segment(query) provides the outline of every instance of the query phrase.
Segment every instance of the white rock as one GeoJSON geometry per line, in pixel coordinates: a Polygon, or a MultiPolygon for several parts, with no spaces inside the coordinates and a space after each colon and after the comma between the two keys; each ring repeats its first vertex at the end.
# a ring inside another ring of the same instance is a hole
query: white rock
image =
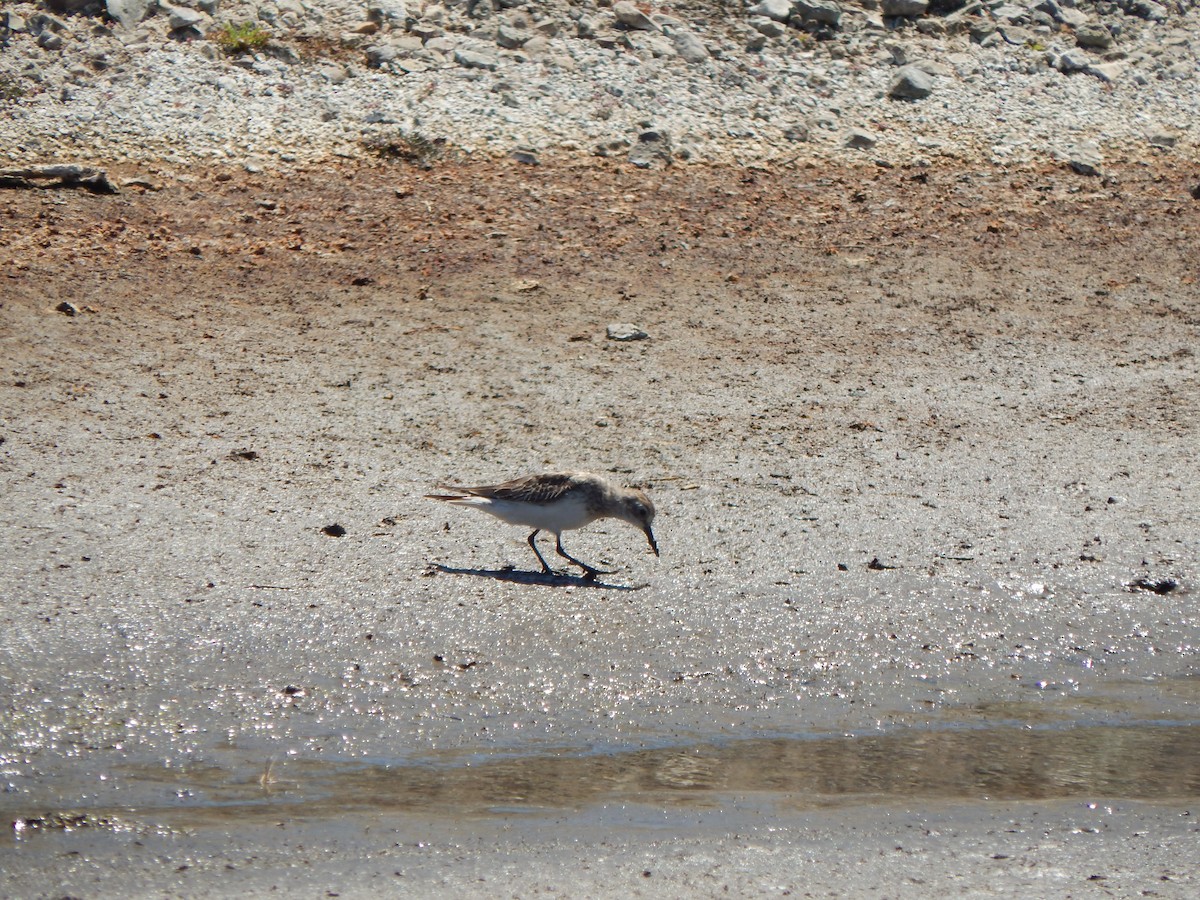
{"type": "Polygon", "coordinates": [[[791,0],[762,0],[759,3],[747,10],[748,15],[765,17],[774,21],[786,23],[792,15],[792,5],[791,0]]]}
{"type": "Polygon", "coordinates": [[[174,32],[181,29],[197,27],[207,19],[206,15],[198,10],[182,7],[164,7],[168,12],[168,25],[174,32]]]}
{"type": "Polygon", "coordinates": [[[1099,63],[1089,66],[1084,70],[1086,74],[1093,76],[1105,82],[1112,82],[1117,80],[1123,73],[1126,67],[1124,63],[1120,61],[1113,61],[1111,62],[1099,63]]]}
{"type": "Polygon", "coordinates": [[[145,19],[149,14],[154,0],[106,0],[106,9],[109,15],[127,29],[131,29],[145,19]]]}

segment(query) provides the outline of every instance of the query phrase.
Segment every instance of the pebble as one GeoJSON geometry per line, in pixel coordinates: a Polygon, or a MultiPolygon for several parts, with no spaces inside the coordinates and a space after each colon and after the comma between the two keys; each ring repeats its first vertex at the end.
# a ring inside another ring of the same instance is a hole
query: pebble
{"type": "Polygon", "coordinates": [[[899,69],[892,81],[889,88],[889,96],[896,99],[921,99],[930,95],[933,91],[933,77],[917,65],[906,65],[899,69]]]}
{"type": "Polygon", "coordinates": [[[1074,33],[1077,44],[1081,47],[1104,49],[1110,48],[1114,42],[1113,35],[1107,27],[1100,23],[1087,23],[1079,26],[1074,33]]]}
{"type": "Polygon", "coordinates": [[[152,0],[107,0],[106,5],[107,11],[112,18],[116,20],[126,29],[132,29],[147,17],[150,13],[152,0]]]}
{"type": "Polygon", "coordinates": [[[626,0],[621,0],[613,6],[613,12],[617,21],[629,28],[637,30],[654,31],[659,30],[658,25],[645,13],[633,3],[626,0]]]}
{"type": "Polygon", "coordinates": [[[626,323],[615,323],[607,326],[606,333],[608,339],[621,342],[627,342],[649,339],[649,334],[637,325],[626,323]]]}
{"type": "Polygon", "coordinates": [[[915,18],[924,15],[929,7],[929,0],[883,0],[881,7],[882,14],[886,16],[915,18]]]}
{"type": "Polygon", "coordinates": [[[792,5],[791,0],[763,0],[748,10],[751,15],[764,17],[780,23],[786,23],[792,15],[792,5]]]}
{"type": "Polygon", "coordinates": [[[874,147],[878,141],[877,135],[865,129],[857,128],[852,128],[846,135],[845,146],[857,149],[869,149],[874,147]]]}
{"type": "Polygon", "coordinates": [[[674,33],[673,38],[675,49],[681,58],[690,63],[698,63],[706,61],[710,58],[710,53],[702,40],[692,32],[686,31],[679,31],[674,33]]]}
{"type": "Polygon", "coordinates": [[[511,0],[444,3],[391,0],[300,2],[106,0],[57,17],[35,2],[7,2],[1,11],[0,142],[14,165],[78,157],[80,135],[86,133],[89,158],[210,163],[215,158],[265,172],[338,156],[371,156],[367,119],[461,150],[533,163],[549,156],[608,155],[642,168],[711,163],[788,161],[854,159],[865,148],[882,164],[926,164],[940,156],[1018,165],[1059,158],[1064,135],[1112,160],[1167,154],[1186,163],[1200,159],[1200,7],[1143,0],[968,0],[956,11],[929,0],[756,0],[732,15],[713,0],[699,0],[678,16],[624,1],[581,8],[564,0],[522,6],[511,0]],[[203,35],[245,21],[258,23],[273,38],[272,50],[233,60],[203,35]],[[1150,142],[1146,122],[1171,123],[1172,141],[1150,142]],[[337,54],[311,54],[322,42],[340,49],[337,54]]]}
{"type": "Polygon", "coordinates": [[[1094,142],[1088,141],[1075,145],[1068,150],[1064,157],[1070,168],[1079,174],[1087,176],[1100,176],[1103,158],[1098,145],[1094,142]]]}
{"type": "Polygon", "coordinates": [[[837,3],[830,0],[793,0],[793,16],[802,21],[817,23],[835,27],[839,25],[843,12],[842,7],[837,3]]]}

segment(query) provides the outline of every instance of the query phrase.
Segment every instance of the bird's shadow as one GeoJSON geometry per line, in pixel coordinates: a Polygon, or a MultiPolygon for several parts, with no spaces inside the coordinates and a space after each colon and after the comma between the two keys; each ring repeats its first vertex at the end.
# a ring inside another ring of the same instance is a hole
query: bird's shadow
{"type": "Polygon", "coordinates": [[[630,585],[613,584],[587,577],[561,573],[548,574],[543,572],[520,570],[513,568],[504,568],[496,570],[452,567],[439,564],[431,564],[430,570],[445,574],[458,575],[467,575],[514,583],[550,586],[568,586],[621,591],[635,591],[647,588],[650,584],[630,585]]]}

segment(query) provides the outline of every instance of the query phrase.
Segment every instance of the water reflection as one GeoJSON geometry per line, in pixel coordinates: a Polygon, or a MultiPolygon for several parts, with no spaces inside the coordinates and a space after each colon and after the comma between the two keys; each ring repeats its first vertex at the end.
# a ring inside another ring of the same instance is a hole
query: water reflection
{"type": "Polygon", "coordinates": [[[378,765],[296,760],[273,766],[269,781],[256,772],[237,776],[216,767],[166,775],[160,768],[125,773],[131,779],[186,781],[197,806],[274,810],[287,806],[294,815],[329,816],[353,810],[410,811],[456,815],[520,809],[576,809],[607,802],[634,802],[673,806],[716,806],[729,794],[765,793],[792,809],[871,800],[1112,798],[1177,800],[1200,796],[1200,726],[1125,726],[1031,730],[1015,728],[903,732],[877,736],[792,740],[757,740],[601,755],[547,755],[479,761],[456,765],[378,765]]]}

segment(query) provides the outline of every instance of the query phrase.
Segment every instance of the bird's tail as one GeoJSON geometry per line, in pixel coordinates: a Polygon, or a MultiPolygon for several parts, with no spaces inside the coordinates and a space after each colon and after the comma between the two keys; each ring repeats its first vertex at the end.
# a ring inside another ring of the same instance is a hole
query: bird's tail
{"type": "Polygon", "coordinates": [[[449,492],[447,493],[436,493],[426,494],[424,498],[447,502],[451,502],[471,499],[472,495],[469,489],[455,485],[439,483],[434,486],[439,490],[449,492]]]}

